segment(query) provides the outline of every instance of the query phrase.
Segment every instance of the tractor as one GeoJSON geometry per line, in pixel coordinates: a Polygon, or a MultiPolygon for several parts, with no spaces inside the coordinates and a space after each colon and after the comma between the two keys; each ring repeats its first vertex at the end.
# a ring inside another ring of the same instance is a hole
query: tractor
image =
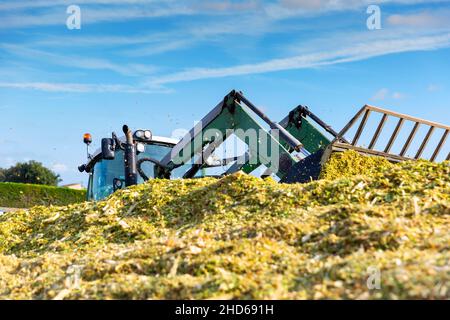
{"type": "MultiPolygon", "coordinates": [[[[124,136],[120,138],[113,132],[110,138],[102,138],[101,147],[93,156],[88,153],[88,163],[79,166],[79,171],[89,173],[87,200],[101,200],[119,189],[141,183],[151,178],[170,179],[187,179],[211,176],[220,177],[240,171],[262,177],[271,176],[281,183],[303,183],[318,179],[322,169],[332,153],[353,150],[365,155],[383,157],[392,162],[423,159],[426,154],[429,161],[450,160],[450,154],[442,157],[450,131],[450,126],[424,120],[372,106],[364,105],[339,133],[323,121],[307,107],[301,105],[295,108],[280,122],[274,122],[259,108],[249,101],[241,92],[234,90],[228,94],[200,121],[180,140],[156,136],[149,130],[132,130],[125,124],[122,129],[124,136]],[[416,137],[421,128],[426,128],[424,137],[418,143],[416,137]],[[406,136],[401,134],[402,128],[408,124],[413,127],[406,136]],[[374,126],[368,125],[370,116],[378,118],[374,126]],[[393,131],[382,139],[388,142],[380,145],[379,140],[388,131],[393,131]],[[396,152],[394,147],[401,139],[405,140],[396,152]],[[437,130],[441,132],[437,140],[432,137],[437,130]],[[386,129],[393,120],[393,130],[386,129]],[[230,141],[234,141],[232,151],[230,155],[230,141]],[[409,153],[414,146],[415,152],[409,153]],[[428,148],[433,142],[434,148],[428,148]]],[[[85,134],[84,143],[89,147],[92,141],[90,134],[85,134]]]]}

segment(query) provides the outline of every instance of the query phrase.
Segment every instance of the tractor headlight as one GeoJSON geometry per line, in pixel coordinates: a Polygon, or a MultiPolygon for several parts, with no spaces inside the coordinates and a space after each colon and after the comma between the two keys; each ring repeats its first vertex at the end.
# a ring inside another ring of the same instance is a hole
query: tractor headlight
{"type": "Polygon", "coordinates": [[[136,130],[134,133],[134,135],[135,139],[140,140],[147,140],[147,141],[152,139],[152,134],[150,130],[136,130]]]}
{"type": "Polygon", "coordinates": [[[140,130],[137,130],[135,133],[135,137],[139,139],[143,139],[144,137],[144,131],[140,130]]]}

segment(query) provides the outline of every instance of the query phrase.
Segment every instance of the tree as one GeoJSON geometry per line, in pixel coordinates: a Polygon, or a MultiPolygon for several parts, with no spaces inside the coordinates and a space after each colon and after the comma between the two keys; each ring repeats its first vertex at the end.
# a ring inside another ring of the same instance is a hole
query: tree
{"type": "MultiPolygon", "coordinates": [[[[18,163],[14,166],[7,169],[3,169],[3,182],[11,182],[24,183],[35,184],[50,185],[55,186],[61,181],[60,176],[49,169],[43,166],[42,163],[33,160],[25,163],[18,163]]],[[[0,171],[0,179],[2,175],[0,171]]]]}

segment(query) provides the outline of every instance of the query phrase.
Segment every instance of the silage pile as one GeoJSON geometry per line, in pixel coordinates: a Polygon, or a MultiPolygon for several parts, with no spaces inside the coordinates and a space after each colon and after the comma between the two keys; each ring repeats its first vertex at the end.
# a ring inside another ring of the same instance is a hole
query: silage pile
{"type": "MultiPolygon", "coordinates": [[[[303,185],[283,185],[241,174],[231,175],[220,180],[210,179],[170,181],[156,180],[118,192],[102,202],[48,208],[40,207],[0,216],[0,299],[197,299],[210,298],[223,299],[384,298],[450,298],[450,163],[435,164],[422,162],[380,166],[368,175],[322,180],[303,185]],[[377,281],[378,269],[381,287],[377,288],[377,281]]],[[[333,172],[332,161],[326,172],[333,172]]],[[[343,157],[356,157],[353,153],[343,157]]]]}

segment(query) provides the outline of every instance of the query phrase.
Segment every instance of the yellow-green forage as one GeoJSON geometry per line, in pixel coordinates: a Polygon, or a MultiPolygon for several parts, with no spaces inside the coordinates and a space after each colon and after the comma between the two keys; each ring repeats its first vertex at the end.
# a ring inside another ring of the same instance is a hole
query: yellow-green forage
{"type": "Polygon", "coordinates": [[[410,162],[392,165],[376,158],[367,159],[351,152],[332,157],[323,175],[324,179],[306,184],[286,185],[241,174],[232,175],[221,179],[155,180],[117,192],[102,202],[88,202],[61,207],[39,207],[6,214],[0,217],[0,299],[192,299],[211,298],[238,299],[409,298],[450,298],[450,163],[410,162]]]}
{"type": "Polygon", "coordinates": [[[384,171],[392,166],[390,162],[384,158],[380,157],[375,157],[363,156],[352,150],[342,153],[333,153],[332,155],[325,165],[319,178],[331,180],[344,177],[349,177],[357,175],[362,175],[369,176],[375,173],[384,171]]]}

